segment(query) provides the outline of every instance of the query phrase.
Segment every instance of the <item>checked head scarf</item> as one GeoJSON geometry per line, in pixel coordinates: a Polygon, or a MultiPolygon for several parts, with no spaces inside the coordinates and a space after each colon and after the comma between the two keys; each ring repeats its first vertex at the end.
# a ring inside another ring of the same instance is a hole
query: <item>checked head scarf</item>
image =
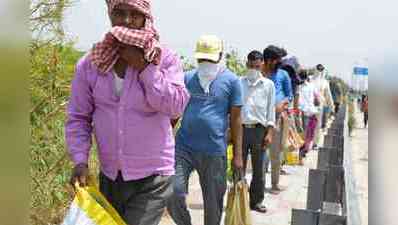
{"type": "Polygon", "coordinates": [[[144,29],[134,29],[118,26],[113,27],[105,36],[105,38],[100,42],[95,44],[91,51],[90,56],[92,63],[103,73],[108,72],[119,58],[119,43],[138,47],[144,50],[144,57],[147,61],[156,65],[159,64],[160,58],[160,53],[159,35],[153,24],[153,17],[151,13],[149,0],[106,0],[108,7],[108,13],[111,14],[116,5],[125,3],[132,6],[144,14],[146,18],[144,29]]]}

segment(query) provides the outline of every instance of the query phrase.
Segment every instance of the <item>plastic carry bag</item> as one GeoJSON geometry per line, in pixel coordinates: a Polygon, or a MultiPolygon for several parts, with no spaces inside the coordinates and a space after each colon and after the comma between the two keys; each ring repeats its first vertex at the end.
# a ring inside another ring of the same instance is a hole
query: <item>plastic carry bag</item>
{"type": "Polygon", "coordinates": [[[99,191],[97,185],[90,181],[88,187],[80,187],[77,183],[75,186],[76,191],[76,195],[64,220],[61,225],[127,225],[122,219],[114,208],[110,204],[106,199],[99,191]]]}
{"type": "Polygon", "coordinates": [[[229,182],[233,182],[233,171],[232,167],[233,153],[233,147],[232,145],[228,145],[227,152],[227,179],[229,182]]]}
{"type": "Polygon", "coordinates": [[[289,131],[287,145],[286,147],[291,151],[295,151],[297,150],[304,145],[304,140],[298,133],[295,129],[291,128],[289,128],[289,131]]]}
{"type": "Polygon", "coordinates": [[[249,197],[248,186],[245,180],[240,179],[239,181],[235,182],[234,186],[231,187],[228,192],[227,201],[225,221],[225,225],[252,225],[251,219],[249,201],[249,197]]]}
{"type": "Polygon", "coordinates": [[[289,151],[285,152],[285,161],[287,165],[298,165],[299,163],[299,152],[297,151],[289,151]]]}

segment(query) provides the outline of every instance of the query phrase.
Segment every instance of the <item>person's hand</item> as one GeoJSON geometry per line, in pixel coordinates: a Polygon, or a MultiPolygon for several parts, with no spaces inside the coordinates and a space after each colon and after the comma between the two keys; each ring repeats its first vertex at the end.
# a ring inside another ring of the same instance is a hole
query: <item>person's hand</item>
{"type": "Polygon", "coordinates": [[[233,167],[234,180],[237,181],[238,181],[244,178],[243,175],[243,161],[242,156],[238,156],[234,155],[232,161],[233,165],[232,169],[233,167]]]}
{"type": "Polygon", "coordinates": [[[238,156],[234,155],[233,160],[233,168],[236,170],[242,170],[243,168],[243,161],[242,156],[238,156]]]}
{"type": "Polygon", "coordinates": [[[73,186],[71,187],[75,187],[75,183],[77,182],[81,185],[79,186],[82,187],[87,186],[88,181],[89,173],[88,165],[82,163],[75,166],[72,172],[72,177],[71,175],[70,184],[73,186]]]}
{"type": "Polygon", "coordinates": [[[288,104],[289,104],[288,100],[285,99],[276,106],[276,112],[279,113],[280,113],[287,110],[288,108],[288,104]]]}
{"type": "Polygon", "coordinates": [[[262,144],[263,149],[266,149],[266,147],[272,144],[273,139],[272,135],[268,134],[264,137],[263,142],[263,146],[262,144]]]}
{"type": "Polygon", "coordinates": [[[145,58],[143,49],[136,47],[137,46],[120,45],[119,51],[120,55],[121,58],[126,61],[129,66],[141,72],[142,71],[149,65],[149,63],[145,58]]]}

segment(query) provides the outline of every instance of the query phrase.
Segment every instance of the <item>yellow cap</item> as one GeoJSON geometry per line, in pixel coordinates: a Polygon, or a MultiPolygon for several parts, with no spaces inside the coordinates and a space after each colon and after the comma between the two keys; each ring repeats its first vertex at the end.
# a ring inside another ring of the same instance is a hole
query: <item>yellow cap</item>
{"type": "Polygon", "coordinates": [[[223,44],[221,40],[217,36],[213,35],[202,35],[197,42],[196,47],[195,53],[194,57],[197,59],[206,59],[214,61],[218,61],[220,57],[220,53],[223,52],[223,44]]]}

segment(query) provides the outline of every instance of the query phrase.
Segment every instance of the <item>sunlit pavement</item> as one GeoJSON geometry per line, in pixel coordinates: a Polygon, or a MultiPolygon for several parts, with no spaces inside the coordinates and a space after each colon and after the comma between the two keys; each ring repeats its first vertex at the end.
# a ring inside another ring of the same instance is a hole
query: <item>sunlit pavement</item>
{"type": "Polygon", "coordinates": [[[363,123],[363,114],[356,110],[356,117],[357,125],[355,130],[354,128],[354,136],[350,139],[351,143],[351,147],[353,164],[353,173],[355,177],[356,184],[359,203],[359,207],[362,225],[368,225],[368,159],[368,128],[364,128],[363,123]]]}

